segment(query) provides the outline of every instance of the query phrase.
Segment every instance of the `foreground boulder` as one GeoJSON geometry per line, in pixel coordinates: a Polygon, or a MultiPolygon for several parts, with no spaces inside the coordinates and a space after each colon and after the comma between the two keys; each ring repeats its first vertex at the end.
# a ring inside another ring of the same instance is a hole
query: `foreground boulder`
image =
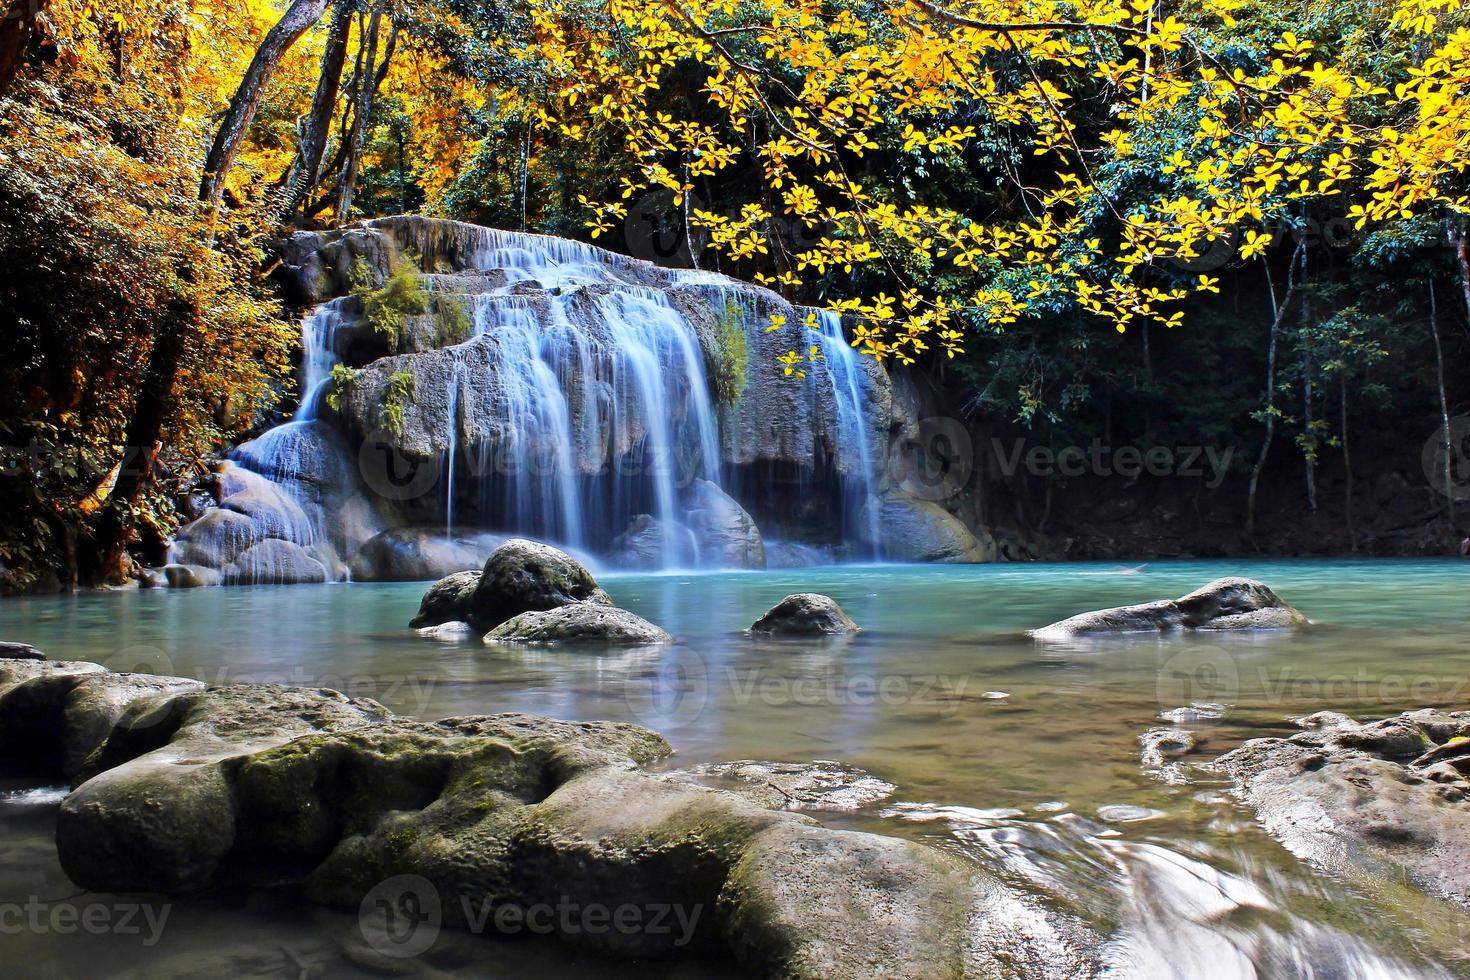
{"type": "Polygon", "coordinates": [[[654,624],[626,610],[594,602],[576,602],[549,610],[525,612],[497,626],[483,638],[486,643],[594,642],[612,644],[656,644],[672,642],[673,637],[654,624]]]}
{"type": "Polygon", "coordinates": [[[585,567],[564,552],[550,546],[523,539],[512,539],[494,550],[480,572],[458,572],[440,580],[427,591],[410,626],[421,628],[461,620],[483,633],[527,611],[545,611],[576,602],[588,602],[612,607],[612,602],[585,567]]]}
{"type": "Polygon", "coordinates": [[[1181,598],[1087,612],[1032,631],[1032,638],[1045,641],[1062,640],[1085,636],[1141,632],[1166,632],[1180,630],[1235,630],[1296,628],[1308,624],[1305,616],[1282,600],[1265,584],[1246,578],[1229,577],[1219,579],[1181,598]]]}
{"type": "MultiPolygon", "coordinates": [[[[609,955],[728,955],[760,974],[800,978],[996,976],[1008,954],[981,957],[966,939],[977,896],[1001,887],[980,873],[922,844],[823,827],[807,816],[763,806],[738,794],[693,785],[639,769],[671,751],[662,736],[633,724],[563,722],[517,714],[449,718],[432,724],[393,717],[380,706],[329,691],[251,686],[169,691],[170,677],[124,705],[61,807],[56,839],[65,871],[84,889],[191,893],[221,880],[301,880],[310,900],[368,913],[383,903],[363,904],[396,882],[429,892],[446,925],[494,935],[519,935],[536,920],[567,942],[609,955]]],[[[94,682],[123,691],[132,683],[95,665],[18,662],[27,670],[4,681],[9,694],[39,679],[56,688],[94,682]]],[[[28,711],[33,730],[61,725],[55,705],[28,711]]],[[[0,722],[12,722],[25,705],[0,702],[0,722]]]]}
{"type": "Polygon", "coordinates": [[[1470,712],[1448,713],[1427,709],[1361,725],[1342,715],[1321,713],[1298,722],[1307,729],[1291,737],[1254,739],[1216,760],[1215,766],[1235,780],[1239,793],[1268,832],[1299,857],[1341,874],[1365,872],[1377,878],[1406,879],[1431,894],[1470,906],[1470,712]]]}
{"type": "Polygon", "coordinates": [[[860,628],[841,608],[836,601],[825,595],[807,593],[787,596],[774,606],[750,627],[751,633],[784,636],[805,636],[832,635],[857,632],[860,628]]]}

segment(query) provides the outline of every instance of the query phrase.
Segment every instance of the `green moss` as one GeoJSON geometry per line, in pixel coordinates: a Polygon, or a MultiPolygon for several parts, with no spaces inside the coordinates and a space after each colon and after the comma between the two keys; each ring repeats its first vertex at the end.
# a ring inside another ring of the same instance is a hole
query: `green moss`
{"type": "Polygon", "coordinates": [[[392,373],[384,390],[378,413],[378,424],[396,436],[402,436],[407,407],[415,400],[416,378],[409,369],[405,368],[392,373]]]}
{"type": "Polygon", "coordinates": [[[435,298],[435,348],[441,348],[459,344],[468,339],[472,328],[471,320],[462,301],[454,297],[446,295],[440,295],[435,298]]]}
{"type": "Polygon", "coordinates": [[[715,336],[716,344],[712,367],[711,384],[715,398],[722,404],[732,406],[738,404],[746,387],[748,350],[745,329],[745,310],[732,299],[727,301],[726,306],[717,319],[715,336]]]}
{"type": "Polygon", "coordinates": [[[340,411],[351,386],[356,380],[361,371],[342,364],[333,365],[328,382],[325,399],[328,406],[334,411],[340,411]]]}
{"type": "Polygon", "coordinates": [[[419,269],[419,259],[410,253],[395,264],[389,276],[380,285],[376,281],[373,272],[360,256],[354,263],[349,274],[352,295],[358,297],[363,305],[365,319],[375,331],[388,338],[390,352],[397,353],[401,346],[407,316],[424,314],[428,310],[429,298],[425,288],[425,277],[419,269]]]}

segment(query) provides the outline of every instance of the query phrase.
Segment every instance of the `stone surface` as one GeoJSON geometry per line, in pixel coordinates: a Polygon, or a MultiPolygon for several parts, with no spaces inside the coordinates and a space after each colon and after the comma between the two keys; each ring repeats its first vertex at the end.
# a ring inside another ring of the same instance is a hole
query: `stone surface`
{"type": "MultiPolygon", "coordinates": [[[[892,489],[871,505],[877,508],[876,525],[883,557],[889,561],[947,563],[983,563],[997,560],[994,540],[979,538],[962,522],[935,503],[915,498],[898,489],[892,489]]],[[[865,540],[871,543],[872,529],[870,524],[861,529],[865,540]]]]}
{"type": "Polygon", "coordinates": [[[804,593],[787,596],[775,605],[750,627],[752,633],[793,636],[830,635],[857,632],[860,628],[832,598],[819,594],[804,593]]]}
{"type": "Polygon", "coordinates": [[[626,610],[595,602],[576,602],[548,610],[523,612],[491,630],[484,637],[485,643],[592,643],[615,644],[657,644],[673,642],[673,638],[659,627],[626,610]]]}
{"type": "Polygon", "coordinates": [[[28,644],[10,641],[0,641],[0,659],[46,660],[46,656],[42,651],[28,644]]]}
{"type": "Polygon", "coordinates": [[[700,551],[695,533],[684,524],[656,519],[650,515],[645,514],[637,516],[625,530],[612,541],[608,561],[616,567],[634,570],[653,570],[671,565],[675,567],[693,567],[700,562],[700,551]]]}
{"type": "Polygon", "coordinates": [[[487,631],[524,612],[549,610],[575,602],[588,602],[611,607],[613,601],[601,590],[588,570],[568,554],[550,546],[522,539],[512,539],[495,550],[486,562],[475,590],[469,598],[465,616],[458,616],[478,629],[487,631]]]}
{"type": "Polygon", "coordinates": [[[1042,641],[1065,640],[1083,636],[1144,632],[1166,632],[1182,630],[1226,630],[1289,629],[1307,625],[1306,617],[1283,601],[1265,584],[1249,579],[1228,576],[1215,581],[1181,598],[1106,609],[1081,614],[1033,631],[1031,637],[1042,641]]]}
{"type": "Polygon", "coordinates": [[[706,567],[765,568],[767,563],[762,537],[754,519],[739,503],[714,484],[707,480],[695,478],[686,494],[683,511],[684,523],[694,537],[698,564],[706,567]]]}
{"type": "MultiPolygon", "coordinates": [[[[109,728],[60,808],[56,839],[64,870],[83,889],[182,894],[208,887],[228,872],[233,882],[302,880],[307,898],[355,912],[386,884],[405,879],[443,909],[445,926],[508,936],[537,914],[564,941],[598,953],[637,957],[729,955],[755,974],[808,978],[994,976],[1010,954],[968,944],[970,915],[1005,893],[988,877],[918,842],[824,828],[807,817],[639,768],[671,752],[662,736],[633,724],[565,722],[519,714],[457,717],[431,723],[393,718],[381,707],[329,691],[256,686],[193,690],[187,680],[110,674],[96,665],[7,660],[0,668],[0,731],[15,732],[35,706],[89,714],[85,738],[109,728]],[[625,926],[608,929],[609,916],[622,914],[625,926]],[[71,692],[94,685],[96,690],[68,702],[71,692]]],[[[998,912],[994,928],[1004,932],[1010,913],[998,912]]],[[[375,969],[392,964],[363,950],[375,969]]]]}
{"type": "Polygon", "coordinates": [[[354,581],[418,581],[439,579],[469,569],[480,570],[494,551],[508,540],[508,535],[485,532],[460,533],[451,538],[446,536],[443,527],[433,528],[400,528],[384,531],[366,542],[349,563],[354,581]]]}
{"type": "Polygon", "coordinates": [[[478,569],[450,574],[432,585],[422,597],[419,609],[409,625],[417,629],[437,626],[444,623],[466,620],[469,616],[471,599],[479,584],[481,573],[478,569]]]}
{"type": "Polygon", "coordinates": [[[1288,738],[1255,738],[1217,760],[1215,766],[1235,780],[1239,792],[1266,830],[1297,855],[1332,872],[1406,879],[1431,894],[1470,906],[1470,722],[1470,712],[1447,713],[1429,709],[1358,725],[1340,716],[1288,738]]]}

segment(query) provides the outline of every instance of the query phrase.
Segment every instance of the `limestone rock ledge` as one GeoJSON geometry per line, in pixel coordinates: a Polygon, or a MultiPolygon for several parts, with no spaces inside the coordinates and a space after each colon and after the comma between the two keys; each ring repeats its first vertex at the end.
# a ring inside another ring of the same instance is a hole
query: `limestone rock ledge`
{"type": "Polygon", "coordinates": [[[683,783],[640,767],[671,752],[661,735],[632,724],[562,721],[510,713],[420,721],[395,717],[380,705],[330,691],[252,685],[205,689],[189,680],[113,673],[95,664],[3,659],[0,663],[0,769],[24,768],[44,777],[70,778],[74,789],[61,805],[57,838],[63,868],[79,886],[89,889],[183,894],[264,874],[299,878],[312,901],[355,910],[380,885],[405,874],[436,892],[444,926],[496,933],[476,911],[543,907],[675,909],[688,929],[589,929],[553,916],[561,939],[603,954],[627,956],[728,955],[758,975],[792,977],[947,977],[999,975],[1016,950],[976,948],[977,921],[998,884],[935,848],[902,839],[826,828],[805,815],[769,808],[735,793],[683,783]]]}

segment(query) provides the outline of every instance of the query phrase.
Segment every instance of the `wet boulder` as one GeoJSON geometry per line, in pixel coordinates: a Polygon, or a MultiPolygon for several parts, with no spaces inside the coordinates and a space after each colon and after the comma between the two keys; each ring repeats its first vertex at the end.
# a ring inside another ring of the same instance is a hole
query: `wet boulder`
{"type": "Polygon", "coordinates": [[[873,533],[875,529],[883,557],[890,561],[933,563],[983,563],[996,561],[995,543],[984,531],[979,538],[963,522],[935,503],[914,497],[901,490],[894,489],[870,501],[868,507],[876,510],[869,521],[860,531],[866,543],[873,544],[873,533]]]}
{"type": "Polygon", "coordinates": [[[240,759],[311,733],[357,728],[384,723],[390,715],[375,702],[351,699],[334,691],[243,685],[141,700],[128,706],[78,776],[79,786],[63,801],[57,823],[57,847],[64,871],[81,887],[99,890],[186,893],[208,886],[236,843],[239,818],[232,784],[240,759]]]}
{"type": "Polygon", "coordinates": [[[463,621],[469,614],[470,602],[479,584],[481,573],[478,569],[452,573],[433,584],[422,597],[419,609],[409,625],[414,628],[421,629],[438,626],[446,623],[463,621]]]}
{"type": "Polygon", "coordinates": [[[523,539],[512,539],[495,550],[485,564],[476,588],[470,597],[467,615],[460,617],[478,629],[489,630],[522,613],[546,611],[577,602],[611,606],[612,599],[601,590],[588,570],[568,554],[550,546],[523,539]]]}
{"type": "Polygon", "coordinates": [[[1178,599],[1162,600],[1083,613],[1033,631],[1030,635],[1037,640],[1052,641],[1097,635],[1188,630],[1213,631],[1297,628],[1308,624],[1305,616],[1282,600],[1265,584],[1245,578],[1229,577],[1219,579],[1178,599]]]}
{"type": "Polygon", "coordinates": [[[487,533],[461,533],[449,538],[442,527],[430,528],[400,528],[387,530],[370,539],[350,562],[353,579],[360,581],[417,581],[439,579],[467,569],[481,569],[495,549],[507,541],[507,535],[487,533]]]}
{"type": "Polygon", "coordinates": [[[557,643],[658,644],[672,642],[673,638],[658,626],[624,609],[593,602],[576,602],[548,610],[523,612],[491,630],[484,639],[487,644],[502,643],[557,643]]]}
{"type": "Polygon", "coordinates": [[[766,555],[761,533],[753,518],[740,504],[713,483],[703,479],[694,479],[686,495],[683,521],[695,539],[698,565],[710,567],[766,568],[766,555]]]}
{"type": "Polygon", "coordinates": [[[1297,856],[1338,874],[1407,880],[1432,895],[1470,906],[1470,713],[1425,710],[1359,725],[1338,714],[1329,724],[1311,727],[1291,737],[1254,739],[1216,760],[1215,767],[1235,780],[1238,791],[1264,828],[1297,856]]]}
{"type": "Polygon", "coordinates": [[[786,597],[769,610],[749,628],[752,633],[783,636],[811,636],[845,634],[859,631],[860,627],[848,617],[835,600],[821,594],[794,594],[786,597]]]}
{"type": "Polygon", "coordinates": [[[8,659],[27,660],[45,660],[46,656],[43,652],[33,646],[24,643],[8,641],[0,641],[0,660],[8,659]]]}
{"type": "Polygon", "coordinates": [[[681,523],[666,521],[644,514],[636,517],[624,531],[613,540],[608,560],[613,565],[619,568],[635,570],[650,570],[668,567],[691,567],[699,563],[700,550],[695,532],[681,523]]]}

